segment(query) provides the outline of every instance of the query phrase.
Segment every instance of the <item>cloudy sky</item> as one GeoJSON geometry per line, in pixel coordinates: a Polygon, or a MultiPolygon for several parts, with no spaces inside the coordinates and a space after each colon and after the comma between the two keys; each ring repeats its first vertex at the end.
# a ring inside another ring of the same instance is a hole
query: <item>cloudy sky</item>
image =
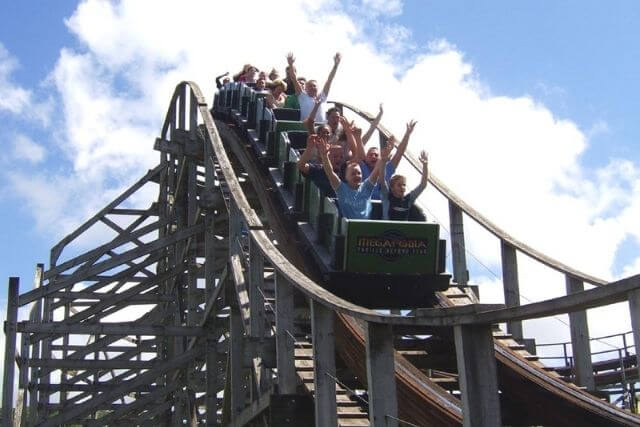
{"type": "MultiPolygon", "coordinates": [[[[640,123],[639,36],[640,4],[634,1],[607,3],[592,1],[553,2],[385,0],[233,2],[191,1],[87,1],[75,2],[3,1],[0,23],[0,150],[0,215],[5,225],[0,253],[0,305],[5,313],[7,277],[21,276],[22,292],[30,288],[36,262],[47,262],[50,247],[154,166],[158,157],[152,149],[175,85],[183,79],[198,82],[210,103],[214,88],[213,77],[225,71],[235,72],[248,61],[263,69],[284,68],[286,52],[294,51],[300,74],[324,81],[336,50],[344,56],[330,96],[375,111],[381,101],[385,107],[384,125],[399,135],[410,118],[419,120],[410,150],[428,149],[433,172],[474,207],[517,238],[571,266],[610,281],[640,272],[640,123]]],[[[468,261],[473,283],[479,284],[485,301],[500,300],[499,242],[469,223],[468,261]]],[[[564,278],[520,257],[523,303],[564,294],[564,278]]],[[[589,313],[592,336],[629,330],[628,313],[624,305],[589,313]]],[[[524,326],[528,335],[545,330],[544,341],[566,340],[569,332],[562,318],[524,326]]],[[[432,218],[447,221],[445,203],[429,191],[425,201],[432,218]]]]}

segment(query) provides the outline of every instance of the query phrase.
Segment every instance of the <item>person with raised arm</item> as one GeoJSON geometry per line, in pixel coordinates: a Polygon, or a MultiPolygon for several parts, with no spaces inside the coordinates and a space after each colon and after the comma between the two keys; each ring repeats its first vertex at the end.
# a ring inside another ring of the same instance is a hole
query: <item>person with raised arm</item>
{"type": "MultiPolygon", "coordinates": [[[[321,191],[325,195],[329,197],[336,197],[335,192],[322,166],[312,161],[314,155],[317,151],[318,146],[324,147],[326,142],[326,138],[319,134],[309,134],[306,148],[300,157],[297,163],[298,168],[302,174],[313,182],[321,191]]],[[[334,170],[340,170],[344,162],[342,147],[336,146],[329,146],[328,160],[334,170]]]]}
{"type": "Polygon", "coordinates": [[[348,163],[345,172],[345,181],[341,181],[337,174],[336,174],[328,157],[329,150],[328,145],[317,147],[322,160],[324,170],[332,187],[336,193],[338,202],[338,206],[343,216],[348,219],[368,219],[371,211],[371,195],[381,169],[388,159],[393,144],[388,144],[383,151],[379,160],[369,178],[363,181],[360,166],[356,163],[348,163]]]}
{"type": "Polygon", "coordinates": [[[413,207],[418,196],[423,192],[427,185],[429,174],[427,153],[423,150],[420,155],[419,160],[422,164],[422,175],[420,184],[408,194],[406,194],[406,177],[402,175],[397,174],[391,177],[388,185],[385,176],[384,167],[378,178],[378,182],[380,186],[382,195],[383,219],[387,220],[406,221],[410,220],[410,212],[413,207]]]}
{"type": "MultiPolygon", "coordinates": [[[[305,120],[310,114],[314,106],[316,100],[320,100],[321,104],[325,102],[329,93],[331,85],[337,71],[338,66],[341,60],[341,56],[338,52],[334,57],[334,65],[321,92],[318,94],[318,85],[316,80],[307,80],[303,88],[298,81],[294,65],[295,59],[292,52],[287,55],[288,68],[287,69],[289,81],[293,84],[300,108],[301,116],[301,120],[305,120]]],[[[324,111],[321,105],[316,114],[314,120],[317,122],[325,122],[325,116],[324,111]]]]}
{"type": "MultiPolygon", "coordinates": [[[[417,122],[412,120],[406,124],[406,130],[402,140],[392,158],[385,165],[385,171],[387,179],[393,175],[406,150],[411,134],[413,131],[417,122]]],[[[363,176],[366,179],[372,172],[380,156],[380,150],[375,146],[369,148],[360,163],[363,176]]],[[[380,186],[377,184],[372,197],[375,200],[380,200],[380,186]]],[[[358,144],[357,151],[357,156],[359,160],[362,157],[364,152],[363,144],[358,144]]],[[[392,142],[395,146],[395,139],[392,135],[387,143],[392,142]]]]}
{"type": "Polygon", "coordinates": [[[228,71],[216,77],[215,78],[216,85],[217,89],[219,89],[223,88],[224,84],[225,84],[230,81],[230,78],[228,77],[229,73],[228,71]],[[219,80],[224,77],[225,77],[224,81],[222,82],[219,80]]]}
{"type": "Polygon", "coordinates": [[[377,128],[380,122],[383,115],[383,105],[381,102],[379,106],[379,111],[377,115],[374,119],[370,124],[369,128],[366,133],[362,136],[362,140],[363,146],[365,146],[374,132],[377,128]]]}

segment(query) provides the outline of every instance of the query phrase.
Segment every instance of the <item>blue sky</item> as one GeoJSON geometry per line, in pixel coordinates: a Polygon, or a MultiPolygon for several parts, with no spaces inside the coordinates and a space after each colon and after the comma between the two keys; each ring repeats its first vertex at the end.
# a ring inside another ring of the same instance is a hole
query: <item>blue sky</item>
{"type": "MultiPolygon", "coordinates": [[[[420,119],[414,138],[431,151],[435,173],[488,217],[529,244],[592,274],[612,279],[640,271],[638,212],[640,208],[640,128],[639,35],[640,4],[631,0],[612,3],[589,1],[488,1],[352,0],[342,3],[329,0],[296,4],[274,2],[272,9],[260,3],[245,2],[249,10],[261,10],[242,19],[258,29],[237,34],[237,24],[215,16],[234,16],[233,6],[196,2],[189,6],[199,12],[190,16],[178,2],[155,2],[151,14],[145,2],[4,2],[0,23],[0,94],[16,96],[16,108],[0,103],[0,137],[6,150],[0,156],[3,178],[0,182],[1,218],[6,226],[0,250],[0,301],[4,307],[8,276],[20,275],[23,291],[30,287],[36,262],[48,262],[48,250],[53,244],[154,165],[153,138],[157,135],[173,86],[184,78],[198,82],[210,99],[214,75],[239,68],[246,61],[283,68],[285,53],[294,49],[306,73],[324,77],[334,51],[343,51],[344,60],[331,94],[375,111],[379,102],[386,102],[384,123],[399,133],[411,116],[420,119]],[[272,33],[264,44],[264,23],[272,33]]],[[[475,281],[495,293],[495,272],[501,271],[494,241],[472,231],[469,247],[477,258],[475,281]]],[[[535,284],[548,277],[536,267],[524,265],[520,269],[531,281],[522,285],[532,300],[562,293],[535,284]]],[[[433,201],[434,213],[443,212],[433,201]]]]}

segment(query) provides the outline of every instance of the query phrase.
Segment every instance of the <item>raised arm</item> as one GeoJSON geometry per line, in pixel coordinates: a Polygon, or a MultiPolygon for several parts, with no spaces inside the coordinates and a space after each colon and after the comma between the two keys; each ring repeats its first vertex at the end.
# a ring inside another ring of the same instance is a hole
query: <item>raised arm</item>
{"type": "Polygon", "coordinates": [[[334,64],[332,69],[327,79],[323,88],[322,93],[324,93],[324,95],[328,97],[328,96],[332,82],[335,76],[338,66],[341,60],[341,55],[340,53],[336,53],[334,57],[334,64]]]}
{"type": "Polygon", "coordinates": [[[299,82],[298,83],[295,67],[294,65],[295,59],[292,52],[288,52],[287,59],[288,66],[286,71],[289,78],[294,87],[295,92],[297,96],[302,92],[302,88],[299,82]]]}
{"type": "Polygon", "coordinates": [[[223,74],[220,75],[215,78],[216,86],[219,89],[223,87],[223,85],[220,81],[221,78],[229,75],[229,73],[228,71],[223,74]]]}
{"type": "Polygon", "coordinates": [[[371,123],[369,128],[362,138],[362,142],[363,146],[367,144],[368,141],[376,129],[380,122],[383,114],[383,104],[381,103],[379,107],[379,111],[377,115],[371,123]]]}
{"type": "Polygon", "coordinates": [[[381,185],[381,189],[387,189],[386,176],[386,168],[385,166],[389,158],[390,154],[394,147],[395,143],[395,139],[390,138],[388,142],[386,147],[382,150],[380,159],[376,164],[376,169],[381,160],[382,162],[382,166],[378,173],[378,178],[377,182],[381,185]]]}
{"type": "Polygon", "coordinates": [[[359,138],[359,134],[361,130],[353,125],[353,122],[349,123],[347,119],[343,116],[340,116],[339,120],[344,132],[346,139],[347,147],[351,154],[351,161],[355,162],[359,162],[358,155],[358,145],[357,141],[359,138]]]}
{"type": "Polygon", "coordinates": [[[314,127],[316,114],[321,104],[321,100],[316,100],[314,104],[314,106],[311,112],[307,118],[305,119],[303,123],[309,134],[315,133],[315,131],[314,127]]]}
{"type": "Polygon", "coordinates": [[[397,167],[405,152],[408,145],[408,142],[416,124],[418,122],[412,119],[406,126],[406,130],[402,140],[398,146],[398,148],[391,161],[392,164],[395,170],[397,167]]]}
{"type": "Polygon", "coordinates": [[[420,155],[419,160],[422,164],[422,176],[420,184],[409,193],[410,201],[411,205],[425,189],[427,185],[428,181],[429,172],[428,167],[428,157],[427,153],[423,150],[420,155]]]}
{"type": "Polygon", "coordinates": [[[422,176],[420,186],[425,188],[428,182],[429,175],[428,160],[428,154],[423,150],[422,149],[419,160],[422,164],[422,176]]]}
{"type": "Polygon", "coordinates": [[[393,149],[393,143],[388,143],[382,150],[381,154],[376,163],[374,169],[368,179],[374,186],[376,182],[379,178],[380,174],[382,174],[385,168],[389,158],[391,150],[393,149]]]}
{"type": "Polygon", "coordinates": [[[309,169],[309,160],[311,159],[314,147],[316,147],[316,143],[318,136],[312,133],[310,133],[307,139],[307,143],[306,148],[298,160],[297,165],[299,170],[304,174],[308,173],[309,169]]]}
{"type": "Polygon", "coordinates": [[[316,144],[318,151],[320,155],[325,173],[333,190],[336,191],[340,183],[340,179],[334,171],[331,163],[328,157],[329,145],[325,143],[322,139],[318,138],[316,144]]]}

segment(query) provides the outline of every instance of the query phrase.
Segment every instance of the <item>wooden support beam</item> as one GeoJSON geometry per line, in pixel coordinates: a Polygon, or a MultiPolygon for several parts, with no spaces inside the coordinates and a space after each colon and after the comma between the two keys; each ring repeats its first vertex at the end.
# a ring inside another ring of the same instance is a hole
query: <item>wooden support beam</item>
{"type": "Polygon", "coordinates": [[[26,365],[33,367],[40,367],[56,369],[91,370],[106,369],[128,369],[133,370],[150,369],[159,364],[157,360],[148,360],[144,361],[132,360],[87,360],[83,359],[79,360],[55,359],[29,359],[26,365]]]}
{"type": "Polygon", "coordinates": [[[163,249],[167,246],[190,237],[202,231],[204,225],[198,224],[190,228],[182,230],[163,238],[161,238],[145,245],[125,252],[116,257],[98,263],[80,273],[74,273],[67,279],[55,282],[37,289],[22,294],[19,299],[20,305],[24,305],[78,282],[83,280],[87,277],[103,272],[120,265],[128,261],[131,261],[151,253],[155,251],[163,249]]]}
{"type": "Polygon", "coordinates": [[[112,390],[101,394],[83,403],[68,407],[64,411],[40,424],[41,427],[54,427],[74,420],[90,412],[101,405],[112,402],[128,392],[133,388],[152,382],[159,376],[178,368],[190,362],[194,359],[202,354],[202,348],[196,348],[180,355],[174,359],[151,369],[137,376],[132,380],[114,387],[112,390]]]}
{"type": "Polygon", "coordinates": [[[463,427],[497,427],[502,426],[498,388],[497,372],[493,344],[491,325],[456,325],[454,329],[457,362],[463,410],[463,427]]]}
{"type": "MultiPolygon", "coordinates": [[[[576,379],[576,384],[585,387],[591,391],[595,390],[595,386],[591,356],[590,341],[587,314],[584,310],[569,313],[570,328],[572,347],[572,352],[574,363],[576,379]]],[[[582,281],[566,274],[566,285],[567,295],[584,291],[584,285],[582,281]]]]}
{"type": "MultiPolygon", "coordinates": [[[[520,306],[519,280],[518,273],[517,256],[515,248],[504,241],[501,241],[502,273],[505,304],[508,307],[513,307],[520,306]]],[[[515,339],[520,341],[524,338],[523,333],[522,321],[507,321],[507,330],[515,339]]]]}
{"type": "Polygon", "coordinates": [[[450,239],[451,238],[453,273],[453,281],[460,285],[467,285],[469,278],[466,262],[465,241],[464,236],[463,217],[463,213],[459,206],[449,200],[450,239]]]}
{"type": "Polygon", "coordinates": [[[283,394],[293,394],[296,392],[297,380],[294,355],[295,349],[294,324],[294,288],[280,272],[276,270],[275,282],[276,308],[276,351],[278,378],[278,393],[283,394]]]}
{"type": "MultiPolygon", "coordinates": [[[[245,351],[244,347],[245,335],[245,330],[239,308],[235,302],[231,307],[230,326],[230,369],[227,374],[230,379],[230,401],[231,419],[235,420],[244,409],[246,397],[245,370],[243,361],[245,351]]],[[[228,287],[231,301],[236,299],[232,287],[228,287]]]]}
{"type": "MultiPolygon", "coordinates": [[[[628,293],[628,303],[631,321],[634,343],[640,343],[640,289],[636,289],[628,293]]],[[[638,378],[640,378],[640,351],[636,351],[636,368],[638,371],[638,378]]]]}
{"type": "Polygon", "coordinates": [[[182,336],[206,336],[206,332],[202,327],[146,325],[141,325],[136,322],[120,322],[97,324],[68,324],[61,322],[54,322],[39,324],[24,321],[18,323],[18,331],[24,333],[68,334],[110,335],[127,335],[182,336]]]}
{"type": "Polygon", "coordinates": [[[7,309],[6,321],[4,325],[5,341],[5,351],[3,375],[2,417],[2,425],[7,426],[11,425],[13,412],[13,396],[15,367],[16,345],[16,337],[17,331],[16,327],[18,311],[19,281],[19,277],[11,277],[9,280],[8,290],[7,309]]]}
{"type": "Polygon", "coordinates": [[[314,363],[315,427],[333,427],[337,425],[336,384],[335,347],[334,314],[332,310],[312,300],[311,305],[312,336],[314,363]]]}
{"type": "Polygon", "coordinates": [[[395,375],[395,370],[393,340],[393,331],[391,325],[367,322],[365,333],[366,349],[367,380],[370,424],[375,426],[379,425],[393,427],[398,427],[398,408],[395,375]]]}
{"type": "MultiPolygon", "coordinates": [[[[34,389],[29,389],[29,406],[30,410],[28,414],[29,422],[30,425],[34,425],[37,418],[38,396],[38,391],[34,389]]],[[[42,323],[42,310],[43,306],[41,300],[37,300],[32,308],[30,315],[30,320],[36,324],[42,323]]],[[[34,280],[34,288],[38,288],[42,285],[44,268],[42,263],[37,264],[34,280]]],[[[41,342],[31,343],[30,358],[37,358],[44,357],[40,355],[41,348],[41,342]]],[[[29,368],[29,384],[39,385],[40,378],[36,374],[36,370],[33,368],[29,368]]]]}
{"type": "Polygon", "coordinates": [[[143,409],[149,409],[159,402],[163,402],[165,397],[176,390],[179,386],[179,383],[175,382],[173,383],[161,388],[157,388],[143,397],[139,397],[132,402],[121,407],[93,422],[86,424],[89,426],[100,426],[111,425],[110,423],[133,413],[135,414],[143,409]]]}
{"type": "Polygon", "coordinates": [[[137,182],[126,190],[113,201],[91,218],[75,230],[75,231],[68,235],[52,248],[51,255],[51,266],[57,264],[57,260],[65,246],[87,230],[102,217],[107,214],[153,178],[163,169],[163,165],[159,165],[151,170],[137,182]]]}
{"type": "Polygon", "coordinates": [[[218,405],[217,395],[218,389],[218,378],[217,371],[218,353],[217,349],[218,339],[218,335],[212,333],[207,336],[207,340],[206,344],[207,348],[206,355],[206,426],[217,426],[217,415],[218,405]]]}

